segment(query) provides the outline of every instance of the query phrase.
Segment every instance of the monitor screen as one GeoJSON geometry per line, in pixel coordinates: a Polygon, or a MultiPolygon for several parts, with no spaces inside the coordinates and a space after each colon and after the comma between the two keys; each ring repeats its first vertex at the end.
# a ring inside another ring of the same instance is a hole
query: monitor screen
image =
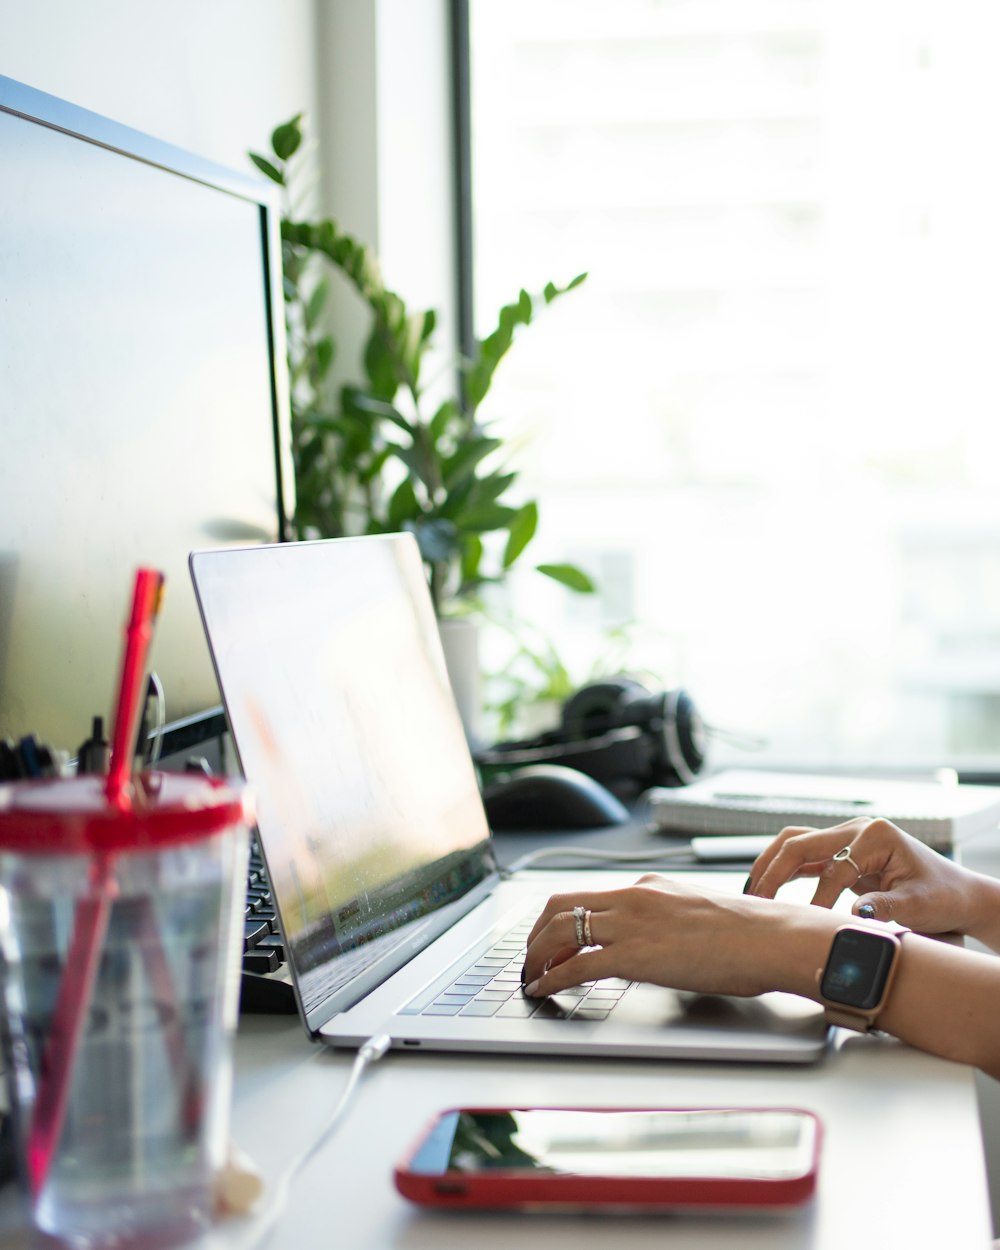
{"type": "Polygon", "coordinates": [[[166,592],[149,661],[163,683],[168,721],[182,721],[218,707],[219,695],[186,567],[190,549],[275,541],[288,537],[288,427],[280,273],[279,215],[270,188],[12,81],[0,78],[0,530],[0,739],[35,734],[42,742],[74,753],[97,715],[110,719],[134,570],[144,564],[166,574],[166,592]]]}

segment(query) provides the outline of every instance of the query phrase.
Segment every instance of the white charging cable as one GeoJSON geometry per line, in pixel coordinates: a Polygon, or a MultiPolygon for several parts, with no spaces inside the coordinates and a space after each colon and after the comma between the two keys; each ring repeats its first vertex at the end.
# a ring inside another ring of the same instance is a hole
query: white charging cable
{"type": "Polygon", "coordinates": [[[291,1187],[297,1176],[328,1139],[339,1123],[367,1067],[382,1057],[391,1045],[391,1037],[385,1033],[369,1039],[359,1049],[346,1084],[330,1116],[319,1135],[299,1154],[277,1179],[266,1207],[257,1218],[247,1250],[256,1250],[271,1230],[287,1204],[291,1187]]]}
{"type": "Polygon", "coordinates": [[[589,847],[551,846],[527,853],[502,871],[502,876],[508,876],[545,859],[560,858],[566,856],[624,865],[634,864],[680,863],[696,863],[695,857],[689,847],[677,847],[654,852],[610,850],[589,847]]]}

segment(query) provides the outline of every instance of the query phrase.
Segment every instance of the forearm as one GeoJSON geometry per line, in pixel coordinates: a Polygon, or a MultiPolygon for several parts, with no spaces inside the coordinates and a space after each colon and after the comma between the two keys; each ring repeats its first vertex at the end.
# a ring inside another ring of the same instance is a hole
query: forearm
{"type": "Polygon", "coordinates": [[[995,1078],[1000,1078],[1000,960],[996,956],[974,952],[943,942],[911,934],[903,939],[899,969],[885,1009],[878,1022],[880,1028],[922,1049],[977,1067],[995,1078]]]}
{"type": "Polygon", "coordinates": [[[995,951],[1000,952],[1000,879],[969,871],[970,922],[963,927],[963,931],[995,951]]]}
{"type": "MultiPolygon", "coordinates": [[[[885,1008],[877,1020],[877,1027],[920,1049],[979,1068],[1000,1079],[1000,958],[911,933],[903,936],[896,975],[885,1008]]],[[[820,1002],[817,972],[824,967],[835,930],[845,919],[819,909],[805,908],[781,927],[780,939],[774,944],[774,985],[820,1002]]]]}

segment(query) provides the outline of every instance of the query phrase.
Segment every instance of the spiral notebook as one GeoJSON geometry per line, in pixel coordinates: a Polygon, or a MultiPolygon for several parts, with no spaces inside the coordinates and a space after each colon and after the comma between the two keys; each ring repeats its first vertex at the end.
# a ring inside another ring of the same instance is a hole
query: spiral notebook
{"type": "Polygon", "coordinates": [[[827,827],[858,816],[887,818],[930,846],[944,850],[977,833],[996,828],[1000,820],[1000,787],[840,776],[729,769],[681,788],[655,788],[647,793],[651,822],[660,832],[681,835],[777,834],[784,826],[827,827]]]}

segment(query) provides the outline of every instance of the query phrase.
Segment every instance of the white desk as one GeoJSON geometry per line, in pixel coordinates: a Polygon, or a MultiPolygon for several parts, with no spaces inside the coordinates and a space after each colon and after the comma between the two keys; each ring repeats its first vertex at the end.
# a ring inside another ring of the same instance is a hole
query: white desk
{"type": "MultiPolygon", "coordinates": [[[[510,1246],[564,1250],[651,1248],[677,1250],[842,1250],[853,1245],[909,1250],[987,1250],[993,1241],[974,1072],[885,1039],[847,1035],[843,1046],[815,1067],[690,1063],[642,1060],[568,1060],[391,1052],[367,1070],[336,1131],[295,1180],[289,1203],[260,1245],[267,1250],[510,1250],[510,1246]],[[632,1105],[796,1105],[816,1112],[826,1127],[817,1198],[800,1212],[779,1216],[532,1216],[419,1211],[395,1193],[391,1169],[437,1110],[465,1103],[632,1105]]],[[[275,1177],[321,1134],[348,1078],[354,1055],[310,1044],[297,1017],[242,1017],[236,1047],[233,1136],[260,1164],[269,1159],[275,1177]]],[[[231,1218],[192,1245],[189,1250],[247,1250],[259,1232],[252,1220],[231,1218]]],[[[0,1250],[16,1250],[33,1245],[8,1190],[0,1202],[0,1250]]]]}
{"type": "MultiPolygon", "coordinates": [[[[891,1041],[858,1036],[817,1066],[806,1069],[644,1061],[483,1058],[391,1052],[367,1071],[340,1126],[295,1182],[290,1203],[263,1245],[274,1248],[328,1246],[335,1250],[508,1250],[512,1244],[556,1250],[647,1247],[700,1250],[738,1244],[744,1250],[842,1250],[850,1245],[973,1250],[991,1245],[990,1220],[973,1073],[891,1041]],[[526,1103],[799,1105],[819,1113],[826,1131],[816,1203],[793,1216],[707,1217],[546,1217],[422,1212],[395,1194],[391,1168],[432,1113],[447,1105],[509,1101],[526,1103]]],[[[275,1160],[288,1161],[319,1134],[345,1083],[352,1058],[310,1046],[296,1018],[244,1018],[238,1039],[234,1134],[250,1151],[265,1138],[275,1160]]],[[[212,1246],[244,1246],[248,1229],[235,1222],[210,1239],[212,1246]]]]}
{"type": "MultiPolygon", "coordinates": [[[[709,1250],[738,1245],[741,1250],[840,1250],[855,1245],[927,1250],[976,1250],[992,1246],[991,1221],[974,1072],[923,1054],[891,1040],[845,1035],[843,1045],[820,1065],[810,1068],[644,1061],[493,1058],[391,1052],[367,1071],[337,1131],[296,1180],[288,1206],[262,1245],[269,1248],[329,1246],[335,1250],[506,1250],[512,1245],[560,1250],[596,1247],[709,1250]],[[790,1216],[666,1217],[525,1216],[420,1211],[395,1194],[391,1170],[424,1124],[443,1106],[494,1103],[608,1105],[797,1105],[817,1112],[826,1130],[817,1197],[810,1206],[790,1216]]],[[[243,1017],[240,1025],[233,1118],[234,1135],[251,1153],[264,1136],[273,1158],[286,1164],[320,1133],[346,1082],[353,1056],[312,1046],[296,1018],[243,1017]]],[[[1000,836],[969,847],[963,857],[971,866],[1000,874],[1000,836]]],[[[205,1248],[245,1246],[251,1228],[235,1220],[205,1241],[205,1248]]]]}

